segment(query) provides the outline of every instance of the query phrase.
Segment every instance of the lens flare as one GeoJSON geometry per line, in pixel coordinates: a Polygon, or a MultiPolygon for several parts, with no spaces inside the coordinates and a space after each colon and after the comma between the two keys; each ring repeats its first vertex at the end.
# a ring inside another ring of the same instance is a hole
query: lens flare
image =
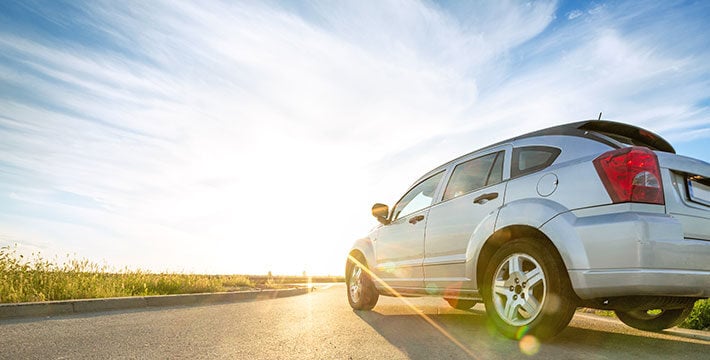
{"type": "Polygon", "coordinates": [[[531,335],[525,335],[520,339],[519,344],[520,351],[524,354],[529,355],[529,356],[534,355],[538,352],[540,348],[540,344],[539,340],[535,337],[531,335]]]}
{"type": "Polygon", "coordinates": [[[426,292],[431,295],[432,294],[436,294],[440,292],[439,287],[438,287],[434,284],[427,284],[426,288],[426,292]]]}
{"type": "Polygon", "coordinates": [[[521,327],[520,327],[516,333],[515,339],[521,340],[527,333],[529,329],[529,327],[527,326],[523,326],[521,327]]]}

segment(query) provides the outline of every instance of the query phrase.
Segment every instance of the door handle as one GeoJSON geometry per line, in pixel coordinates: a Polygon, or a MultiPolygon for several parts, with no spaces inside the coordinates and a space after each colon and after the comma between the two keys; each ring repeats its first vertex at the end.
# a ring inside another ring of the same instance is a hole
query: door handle
{"type": "Polygon", "coordinates": [[[414,217],[413,217],[409,219],[409,223],[411,224],[415,224],[420,221],[425,219],[424,215],[419,215],[414,217]]]}
{"type": "Polygon", "coordinates": [[[497,198],[499,193],[495,192],[491,193],[483,194],[475,198],[473,202],[479,204],[484,204],[489,201],[497,198]]]}

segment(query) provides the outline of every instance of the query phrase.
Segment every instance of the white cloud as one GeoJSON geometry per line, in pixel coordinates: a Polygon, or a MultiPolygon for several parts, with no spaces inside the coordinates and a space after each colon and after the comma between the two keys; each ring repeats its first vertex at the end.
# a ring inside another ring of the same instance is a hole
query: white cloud
{"type": "Polygon", "coordinates": [[[568,20],[572,20],[579,17],[583,15],[583,12],[577,9],[578,10],[574,10],[568,13],[567,16],[568,20]]]}

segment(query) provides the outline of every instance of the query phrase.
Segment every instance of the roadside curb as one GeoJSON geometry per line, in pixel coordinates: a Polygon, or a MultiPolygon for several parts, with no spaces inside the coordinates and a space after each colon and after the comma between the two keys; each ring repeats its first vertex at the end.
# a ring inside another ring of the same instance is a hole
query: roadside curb
{"type": "MultiPolygon", "coordinates": [[[[702,340],[706,341],[710,341],[710,331],[688,329],[677,327],[672,328],[660,331],[659,333],[681,337],[702,340]]],[[[592,318],[604,321],[616,323],[624,325],[621,321],[616,318],[602,316],[592,313],[583,311],[581,312],[577,312],[576,315],[581,315],[584,317],[592,318]]]]}
{"type": "Polygon", "coordinates": [[[208,305],[233,302],[254,301],[301,295],[311,292],[314,288],[303,287],[299,288],[282,289],[209,293],[166,295],[108,298],[19,303],[5,304],[0,304],[0,320],[9,319],[53,316],[118,310],[157,307],[186,306],[208,305]]]}
{"type": "Polygon", "coordinates": [[[710,332],[701,330],[697,330],[681,328],[677,327],[661,331],[666,334],[701,340],[710,341],[710,332]]]}

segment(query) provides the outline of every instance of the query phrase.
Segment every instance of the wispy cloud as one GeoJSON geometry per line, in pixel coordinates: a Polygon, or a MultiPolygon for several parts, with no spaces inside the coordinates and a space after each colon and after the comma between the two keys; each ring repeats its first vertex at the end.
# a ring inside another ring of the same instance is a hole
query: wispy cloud
{"type": "Polygon", "coordinates": [[[3,18],[0,34],[0,226],[6,239],[60,253],[75,252],[111,263],[201,271],[340,271],[343,251],[373,223],[366,213],[371,202],[393,200],[420,173],[454,156],[520,132],[605,113],[605,118],[625,120],[660,132],[675,141],[708,141],[708,80],[707,5],[614,3],[566,10],[553,1],[439,4],[419,2],[196,3],[156,2],[100,2],[54,8],[4,4],[25,15],[3,18]]]}
{"type": "Polygon", "coordinates": [[[583,15],[583,12],[579,10],[574,10],[568,13],[567,12],[567,17],[570,21],[571,20],[575,19],[583,15]]]}

